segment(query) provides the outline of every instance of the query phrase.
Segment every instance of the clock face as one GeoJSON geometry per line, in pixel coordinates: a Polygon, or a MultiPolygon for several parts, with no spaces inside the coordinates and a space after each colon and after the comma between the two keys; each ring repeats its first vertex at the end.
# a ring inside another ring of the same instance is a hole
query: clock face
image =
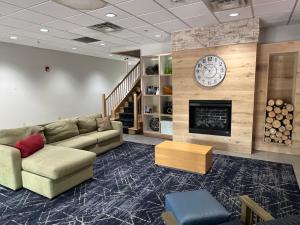
{"type": "Polygon", "coordinates": [[[210,55],[202,58],[197,62],[195,69],[195,77],[198,82],[202,85],[208,87],[210,87],[218,85],[225,78],[226,72],[226,67],[225,63],[223,59],[217,56],[210,55]]]}

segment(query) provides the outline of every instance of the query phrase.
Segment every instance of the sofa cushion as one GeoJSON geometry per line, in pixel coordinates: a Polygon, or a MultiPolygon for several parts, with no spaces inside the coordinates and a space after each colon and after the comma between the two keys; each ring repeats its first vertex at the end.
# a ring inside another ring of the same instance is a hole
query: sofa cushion
{"type": "Polygon", "coordinates": [[[113,128],[109,117],[105,117],[101,118],[96,118],[97,126],[98,126],[98,130],[99,132],[108,130],[112,130],[113,128]]]}
{"type": "Polygon", "coordinates": [[[199,225],[197,224],[206,225],[216,225],[228,221],[230,217],[230,213],[206,190],[199,190],[195,191],[191,191],[167,194],[165,198],[165,210],[172,213],[180,225],[199,225]]]}
{"type": "Polygon", "coordinates": [[[44,143],[42,135],[41,135],[37,133],[32,135],[24,139],[17,141],[15,147],[20,150],[21,156],[23,158],[25,158],[33,154],[44,147],[44,143]]]}
{"type": "Polygon", "coordinates": [[[287,216],[283,218],[280,218],[273,220],[265,222],[261,222],[257,224],[260,225],[299,225],[300,223],[300,215],[296,215],[292,216],[287,216]]]}
{"type": "Polygon", "coordinates": [[[80,134],[82,134],[90,132],[97,130],[97,125],[95,117],[91,117],[93,116],[89,117],[79,117],[77,123],[80,134]]]}
{"type": "Polygon", "coordinates": [[[96,158],[96,154],[91,152],[69,148],[58,146],[49,145],[45,145],[45,147],[39,151],[29,157],[22,159],[22,169],[26,171],[55,180],[71,174],[82,169],[92,165],[96,158]]]}
{"type": "Polygon", "coordinates": [[[31,135],[31,129],[27,127],[23,127],[23,128],[10,129],[0,130],[0,144],[3,145],[12,146],[10,147],[15,147],[15,145],[17,141],[25,138],[31,135]]]}
{"type": "Polygon", "coordinates": [[[47,143],[51,143],[56,142],[73,137],[79,135],[79,131],[77,125],[75,121],[71,120],[69,121],[65,120],[63,121],[59,121],[46,125],[45,128],[44,132],[47,140],[47,143]]]}
{"type": "Polygon", "coordinates": [[[84,135],[84,136],[89,137],[91,137],[96,138],[98,143],[102,143],[101,142],[109,140],[114,138],[120,136],[120,132],[116,130],[109,130],[100,132],[97,131],[85,134],[84,135]]]}
{"type": "Polygon", "coordinates": [[[79,149],[83,149],[90,146],[97,144],[97,138],[85,136],[78,136],[58,142],[52,143],[50,144],[53,145],[67,147],[79,149]]]}

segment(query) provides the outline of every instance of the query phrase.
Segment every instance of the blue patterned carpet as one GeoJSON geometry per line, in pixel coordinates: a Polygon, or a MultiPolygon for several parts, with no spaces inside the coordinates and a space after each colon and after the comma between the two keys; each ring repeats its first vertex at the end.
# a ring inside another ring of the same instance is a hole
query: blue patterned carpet
{"type": "Polygon", "coordinates": [[[72,189],[51,201],[27,190],[23,189],[15,192],[0,186],[0,225],[24,224],[29,225],[38,225],[42,224],[53,225],[90,225],[94,224],[105,225],[163,225],[160,216],[163,210],[164,197],[166,193],[199,189],[204,188],[211,192],[235,217],[239,215],[239,195],[248,194],[276,217],[280,217],[290,214],[300,214],[300,191],[291,165],[239,158],[215,154],[213,167],[207,175],[200,175],[154,166],[154,146],[127,142],[118,148],[98,157],[95,165],[94,178],[72,189]]]}

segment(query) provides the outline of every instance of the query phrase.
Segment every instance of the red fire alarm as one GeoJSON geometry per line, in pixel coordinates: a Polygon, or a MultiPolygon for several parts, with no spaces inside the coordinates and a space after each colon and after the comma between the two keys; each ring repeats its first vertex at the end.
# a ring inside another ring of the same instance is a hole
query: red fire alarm
{"type": "Polygon", "coordinates": [[[49,66],[45,66],[45,72],[50,72],[50,67],[49,66]]]}

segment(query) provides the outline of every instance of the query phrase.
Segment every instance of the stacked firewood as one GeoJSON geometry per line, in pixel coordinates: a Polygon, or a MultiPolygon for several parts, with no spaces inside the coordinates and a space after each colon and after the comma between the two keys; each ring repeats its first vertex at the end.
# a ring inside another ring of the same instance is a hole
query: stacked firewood
{"type": "Polygon", "coordinates": [[[292,104],[286,103],[281,99],[270,99],[267,103],[266,111],[265,130],[265,142],[270,143],[283,143],[289,145],[292,143],[292,138],[291,140],[292,134],[293,126],[292,126],[294,106],[292,104]]]}

